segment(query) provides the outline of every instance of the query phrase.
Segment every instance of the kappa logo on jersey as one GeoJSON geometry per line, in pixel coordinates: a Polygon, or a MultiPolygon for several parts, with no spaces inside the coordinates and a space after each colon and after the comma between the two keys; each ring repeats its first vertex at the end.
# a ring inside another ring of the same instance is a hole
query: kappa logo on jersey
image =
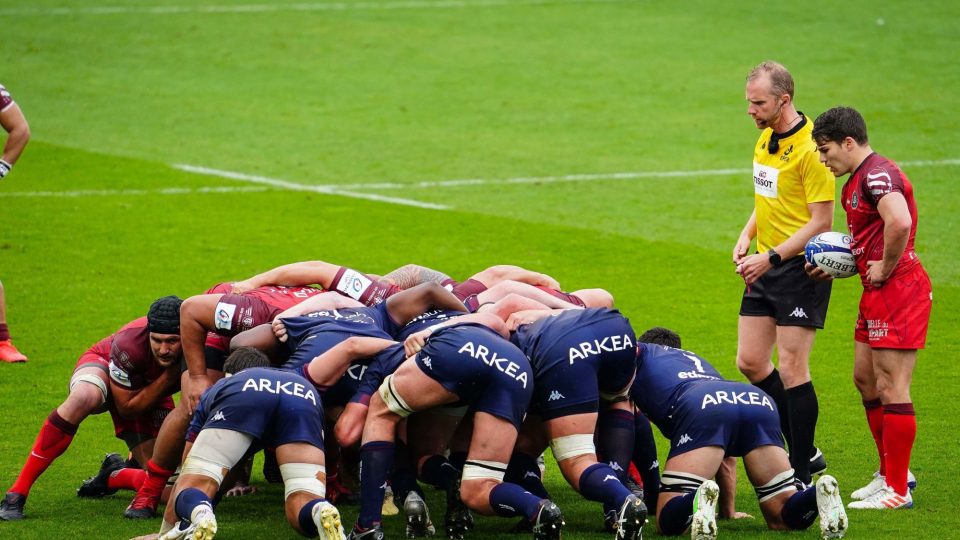
{"type": "Polygon", "coordinates": [[[420,360],[426,367],[432,370],[432,361],[430,357],[428,356],[422,356],[420,360]]]}
{"type": "Polygon", "coordinates": [[[222,411],[218,410],[214,415],[212,419],[212,421],[224,421],[227,419],[222,411]]]}
{"type": "Polygon", "coordinates": [[[800,307],[796,307],[790,315],[791,317],[808,318],[807,315],[804,310],[800,307]]]}
{"type": "Polygon", "coordinates": [[[520,366],[507,358],[498,356],[496,352],[489,350],[486,346],[474,344],[473,342],[467,342],[457,352],[461,354],[465,353],[469,354],[472,358],[481,360],[486,364],[495,368],[520,383],[526,388],[528,381],[528,374],[522,371],[520,366]]]}
{"type": "Polygon", "coordinates": [[[562,399],[565,399],[565,395],[564,397],[559,391],[553,390],[549,396],[547,402],[554,401],[562,399]]]}
{"type": "Polygon", "coordinates": [[[688,434],[684,433],[680,438],[678,441],[678,446],[681,445],[691,442],[693,440],[688,434]]]}
{"type": "Polygon", "coordinates": [[[608,336],[601,339],[596,339],[590,342],[583,342],[569,349],[569,362],[572,366],[575,360],[582,360],[593,355],[598,355],[604,352],[613,352],[635,347],[628,335],[618,336],[608,336]]]}
{"type": "Polygon", "coordinates": [[[737,392],[717,391],[713,393],[704,395],[701,407],[702,411],[708,406],[713,406],[722,404],[763,406],[771,410],[775,410],[769,397],[765,394],[762,395],[758,392],[737,392]]]}
{"type": "Polygon", "coordinates": [[[299,397],[311,402],[316,406],[317,402],[316,395],[312,389],[308,389],[303,385],[299,383],[277,381],[264,378],[258,379],[248,379],[244,384],[241,390],[242,392],[249,391],[265,392],[278,395],[283,394],[299,397]]]}
{"type": "Polygon", "coordinates": [[[215,312],[215,328],[222,330],[232,330],[232,322],[237,306],[233,304],[218,302],[215,312]]]}

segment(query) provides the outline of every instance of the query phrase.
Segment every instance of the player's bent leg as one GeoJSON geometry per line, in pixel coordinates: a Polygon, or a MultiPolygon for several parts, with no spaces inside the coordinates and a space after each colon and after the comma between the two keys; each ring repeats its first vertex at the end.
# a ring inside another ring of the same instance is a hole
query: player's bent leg
{"type": "Polygon", "coordinates": [[[285,511],[287,520],[296,531],[308,537],[318,536],[323,540],[341,540],[345,537],[339,512],[336,507],[326,499],[325,472],[325,458],[323,450],[307,443],[289,443],[277,447],[276,454],[285,488],[285,511]]]}
{"type": "Polygon", "coordinates": [[[884,452],[884,468],[887,486],[905,500],[911,498],[908,487],[909,462],[917,430],[916,416],[910,394],[913,370],[916,362],[916,350],[873,349],[874,370],[877,375],[877,389],[883,406],[882,437],[884,452]]]}
{"type": "MultiPolygon", "coordinates": [[[[153,456],[144,463],[146,477],[130,504],[124,512],[124,517],[131,519],[147,519],[153,517],[168,479],[172,476],[180,462],[184,447],[184,438],[191,419],[186,400],[181,400],[174,410],[165,418],[154,444],[153,456]]],[[[186,371],[182,377],[187,377],[186,371]]]]}
{"type": "Polygon", "coordinates": [[[710,538],[709,533],[716,534],[716,523],[715,519],[716,501],[707,499],[712,499],[712,486],[708,486],[703,490],[699,489],[715,476],[724,458],[724,448],[711,446],[695,449],[669,458],[661,476],[661,484],[657,507],[657,529],[664,535],[680,535],[689,527],[695,515],[699,510],[698,528],[702,538],[710,538]],[[698,500],[698,491],[710,491],[711,493],[702,493],[698,500]]]}

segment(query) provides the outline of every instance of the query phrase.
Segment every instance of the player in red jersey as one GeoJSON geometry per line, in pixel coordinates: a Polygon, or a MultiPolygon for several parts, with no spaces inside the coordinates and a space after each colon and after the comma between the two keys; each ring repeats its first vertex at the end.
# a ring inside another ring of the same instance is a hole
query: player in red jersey
{"type": "MultiPolygon", "coordinates": [[[[894,162],[873,152],[869,144],[865,121],[855,109],[837,106],[825,112],[816,119],[812,135],[820,153],[820,159],[836,176],[851,175],[842,190],[842,201],[852,239],[851,245],[863,286],[855,335],[854,380],[863,400],[867,418],[880,458],[880,467],[872,482],[852,495],[851,508],[876,509],[911,508],[914,503],[908,486],[909,462],[917,427],[915,413],[910,394],[910,386],[918,349],[924,348],[932,301],[931,283],[913,248],[918,219],[912,183],[894,162]]],[[[813,278],[827,279],[823,271],[808,264],[807,271],[813,278]]]]}
{"type": "Polygon", "coordinates": [[[0,520],[18,520],[24,517],[23,510],[29,491],[37,479],[69,446],[81,422],[89,415],[110,411],[117,437],[126,442],[134,458],[143,464],[150,455],[163,418],[174,408],[170,394],[175,393],[179,379],[181,354],[179,311],[181,300],[173,295],[156,300],[151,306],[147,316],[132,321],[110,336],[100,341],[80,357],[70,380],[68,397],[47,418],[17,479],[0,504],[0,520]]]}
{"type": "MultiPolygon", "coordinates": [[[[7,138],[0,156],[0,179],[4,178],[10,171],[16,162],[30,138],[29,126],[19,106],[15,103],[10,94],[2,84],[0,84],[0,124],[8,134],[7,138]]],[[[12,344],[6,320],[6,313],[4,292],[2,283],[0,283],[0,362],[17,363],[26,362],[27,358],[12,344]]]]}

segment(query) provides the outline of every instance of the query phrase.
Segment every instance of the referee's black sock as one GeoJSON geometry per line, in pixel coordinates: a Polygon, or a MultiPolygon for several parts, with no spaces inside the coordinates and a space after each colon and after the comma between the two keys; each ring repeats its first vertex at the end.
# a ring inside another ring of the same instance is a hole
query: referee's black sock
{"type": "Polygon", "coordinates": [[[753,384],[772,397],[778,409],[782,433],[785,438],[788,448],[793,448],[789,414],[787,393],[784,387],[778,370],[774,368],[770,375],[764,379],[753,384]]]}
{"type": "Polygon", "coordinates": [[[814,443],[816,424],[818,419],[819,409],[818,400],[811,380],[800,385],[786,390],[790,422],[792,444],[790,448],[790,460],[795,472],[796,477],[807,485],[811,484],[811,475],[809,470],[810,460],[814,453],[814,443]]]}

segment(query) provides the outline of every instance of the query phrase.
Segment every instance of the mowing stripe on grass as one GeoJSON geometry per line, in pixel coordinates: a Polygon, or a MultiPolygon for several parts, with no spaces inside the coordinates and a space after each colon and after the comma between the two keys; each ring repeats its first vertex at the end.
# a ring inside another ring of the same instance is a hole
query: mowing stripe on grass
{"type": "Polygon", "coordinates": [[[254,186],[212,186],[210,187],[186,188],[131,189],[85,190],[51,191],[5,192],[0,192],[0,198],[27,197],[63,197],[67,198],[74,197],[107,196],[138,196],[159,194],[160,195],[179,195],[203,193],[263,192],[271,188],[254,186]]]}
{"type": "Polygon", "coordinates": [[[261,4],[174,6],[106,6],[27,8],[8,8],[0,9],[0,15],[104,15],[137,13],[160,14],[201,13],[246,13],[332,11],[417,9],[421,10],[502,7],[514,7],[567,4],[590,4],[633,3],[638,0],[409,0],[403,1],[371,2],[367,1],[355,2],[315,2],[261,4]]]}

